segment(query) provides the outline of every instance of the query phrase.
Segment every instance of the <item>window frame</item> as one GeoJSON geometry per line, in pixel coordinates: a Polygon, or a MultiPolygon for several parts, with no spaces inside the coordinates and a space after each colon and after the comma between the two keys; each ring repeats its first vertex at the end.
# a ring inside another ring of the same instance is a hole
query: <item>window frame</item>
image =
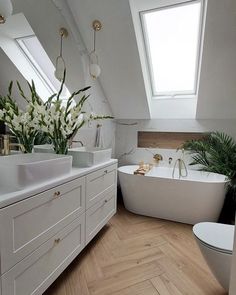
{"type": "Polygon", "coordinates": [[[44,85],[48,91],[52,95],[57,92],[56,88],[53,85],[50,80],[44,72],[38,63],[31,54],[27,47],[24,43],[24,40],[28,38],[36,37],[37,39],[37,36],[33,34],[34,35],[29,35],[18,38],[15,38],[15,41],[17,45],[21,51],[24,55],[26,59],[30,65],[32,69],[44,85]]]}
{"type": "Polygon", "coordinates": [[[185,1],[176,1],[172,4],[162,5],[158,5],[158,7],[139,11],[139,15],[141,27],[141,32],[143,40],[144,48],[144,52],[147,70],[148,74],[148,78],[152,95],[152,99],[173,99],[178,98],[183,99],[196,98],[198,93],[198,89],[200,77],[200,72],[202,51],[204,35],[205,18],[206,2],[205,0],[187,0],[185,1]],[[150,46],[148,39],[148,35],[147,28],[145,22],[145,15],[153,12],[171,8],[185,6],[193,3],[201,3],[201,8],[200,15],[198,40],[197,49],[196,62],[194,89],[193,91],[177,91],[161,92],[155,93],[154,84],[153,66],[151,61],[150,46]]]}

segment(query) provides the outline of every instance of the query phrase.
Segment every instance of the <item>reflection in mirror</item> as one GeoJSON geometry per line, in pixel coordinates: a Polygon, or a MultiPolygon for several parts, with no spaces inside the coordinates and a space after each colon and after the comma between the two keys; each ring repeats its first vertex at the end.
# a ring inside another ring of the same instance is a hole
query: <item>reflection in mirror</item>
{"type": "MultiPolygon", "coordinates": [[[[60,83],[54,76],[55,67],[38,39],[24,15],[20,13],[7,18],[9,19],[4,25],[0,27],[0,46],[7,56],[9,60],[13,63],[15,67],[27,81],[34,81],[37,91],[42,100],[45,101],[54,93],[60,89],[60,83]]],[[[15,77],[11,75],[7,71],[8,67],[5,67],[6,71],[4,74],[6,83],[5,88],[6,88],[11,80],[15,80],[15,77]]],[[[64,87],[61,98],[66,100],[70,93],[66,87],[64,87]]]]}

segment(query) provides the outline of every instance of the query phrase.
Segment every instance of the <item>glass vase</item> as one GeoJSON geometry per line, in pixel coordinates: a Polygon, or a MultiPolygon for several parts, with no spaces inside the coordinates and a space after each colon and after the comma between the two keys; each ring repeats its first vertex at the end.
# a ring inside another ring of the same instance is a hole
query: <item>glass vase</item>
{"type": "Polygon", "coordinates": [[[56,154],[61,154],[66,155],[68,152],[69,144],[68,140],[63,138],[63,139],[61,138],[59,139],[52,139],[52,142],[53,148],[56,154]]]}
{"type": "Polygon", "coordinates": [[[29,137],[22,135],[18,135],[16,136],[19,144],[21,145],[21,149],[23,153],[32,153],[34,145],[35,136],[27,136],[29,137]]]}

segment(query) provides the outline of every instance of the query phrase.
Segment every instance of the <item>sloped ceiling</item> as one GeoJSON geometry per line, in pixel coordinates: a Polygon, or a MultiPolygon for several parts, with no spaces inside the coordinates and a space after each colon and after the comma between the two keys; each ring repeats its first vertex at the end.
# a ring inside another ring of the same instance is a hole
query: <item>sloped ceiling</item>
{"type": "MultiPolygon", "coordinates": [[[[103,25],[103,30],[97,34],[97,50],[99,57],[102,70],[102,74],[100,79],[111,105],[116,118],[135,119],[150,118],[149,108],[142,73],[141,66],[129,4],[129,0],[67,0],[73,14],[79,30],[87,48],[91,51],[93,32],[91,28],[91,24],[94,19],[98,19],[102,21],[103,25]]],[[[198,101],[196,117],[204,119],[231,119],[236,118],[236,38],[235,30],[236,26],[236,0],[208,0],[208,4],[202,62],[201,76],[200,80],[198,101]]],[[[166,108],[159,101],[153,106],[151,118],[174,118],[173,114],[175,113],[180,104],[176,101],[168,104],[166,108]]],[[[186,118],[187,108],[181,106],[182,112],[178,118],[186,118]]]]}
{"type": "MultiPolygon", "coordinates": [[[[67,1],[73,15],[79,31],[88,50],[91,51],[93,44],[93,31],[91,27],[93,19],[101,19],[104,28],[97,34],[97,51],[102,71],[100,81],[104,91],[110,103],[114,116],[119,119],[150,119],[150,113],[142,73],[138,49],[128,0],[59,0],[63,3],[67,1]]],[[[236,119],[236,36],[235,32],[236,26],[236,0],[208,0],[208,8],[203,52],[200,85],[197,112],[197,119],[236,119]]],[[[39,1],[35,0],[13,0],[14,13],[23,11],[52,61],[58,53],[58,27],[67,26],[66,22],[56,10],[52,0],[39,1]]],[[[76,45],[71,34],[64,46],[66,60],[68,61],[68,88],[73,90],[90,83],[83,72],[84,65],[82,61],[80,49],[76,45]]],[[[157,108],[159,113],[163,113],[163,106],[157,108]]],[[[159,114],[151,118],[162,118],[159,114]]],[[[171,108],[175,110],[173,103],[171,108]]],[[[183,113],[187,110],[183,109],[183,113]]]]}
{"type": "Polygon", "coordinates": [[[102,20],[103,28],[97,35],[97,51],[102,71],[100,78],[102,84],[106,95],[111,104],[113,112],[116,118],[137,118],[141,119],[150,117],[141,68],[131,14],[128,0],[67,0],[88,51],[92,51],[93,41],[93,32],[91,25],[94,19],[102,20]]]}
{"type": "Polygon", "coordinates": [[[236,0],[208,0],[208,9],[206,21],[205,37],[202,62],[202,67],[200,79],[199,96],[197,108],[197,119],[236,119],[236,0]]]}

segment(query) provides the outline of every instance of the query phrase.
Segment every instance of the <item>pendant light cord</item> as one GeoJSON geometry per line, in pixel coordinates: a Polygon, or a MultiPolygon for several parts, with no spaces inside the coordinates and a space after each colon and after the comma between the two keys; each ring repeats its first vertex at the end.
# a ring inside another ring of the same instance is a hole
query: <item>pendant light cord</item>
{"type": "Polygon", "coordinates": [[[96,30],[94,30],[94,38],[93,51],[94,53],[96,50],[96,30]]]}
{"type": "Polygon", "coordinates": [[[61,33],[60,47],[60,55],[58,56],[62,57],[63,45],[63,36],[61,33]]]}

